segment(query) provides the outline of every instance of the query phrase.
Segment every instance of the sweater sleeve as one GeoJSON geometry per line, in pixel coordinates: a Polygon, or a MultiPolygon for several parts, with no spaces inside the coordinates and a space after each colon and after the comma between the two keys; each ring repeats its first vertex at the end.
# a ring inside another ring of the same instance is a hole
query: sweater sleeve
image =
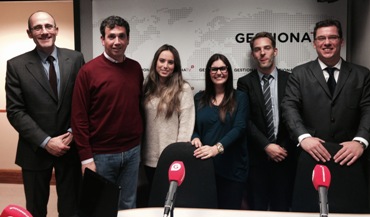
{"type": "Polygon", "coordinates": [[[71,123],[74,137],[81,161],[88,159],[93,157],[92,150],[91,146],[89,142],[89,120],[88,113],[90,106],[90,94],[89,89],[87,72],[82,68],[78,74],[76,80],[72,101],[72,106],[71,123]]]}
{"type": "Polygon", "coordinates": [[[246,130],[248,117],[249,109],[248,102],[248,98],[246,94],[240,91],[236,91],[235,94],[237,94],[237,108],[235,111],[234,115],[235,115],[233,123],[232,128],[220,141],[226,149],[231,145],[235,143],[239,138],[245,134],[246,130]]]}
{"type": "Polygon", "coordinates": [[[185,84],[183,88],[183,90],[182,95],[180,100],[181,106],[179,114],[179,130],[177,140],[177,142],[186,142],[190,141],[193,132],[195,121],[195,110],[194,105],[193,94],[191,88],[189,84],[185,84]]]}

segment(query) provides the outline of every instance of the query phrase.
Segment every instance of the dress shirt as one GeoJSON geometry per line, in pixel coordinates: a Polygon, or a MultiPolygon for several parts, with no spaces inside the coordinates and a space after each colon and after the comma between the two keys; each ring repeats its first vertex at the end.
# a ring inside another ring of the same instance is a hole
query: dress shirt
{"type": "MultiPolygon", "coordinates": [[[[278,83],[277,79],[278,73],[277,69],[275,68],[270,75],[273,77],[269,80],[269,82],[271,95],[272,109],[273,113],[274,131],[275,137],[276,137],[278,133],[279,119],[279,115],[278,96],[278,83]]],[[[264,82],[262,79],[262,78],[264,74],[258,71],[262,92],[263,90],[263,86],[264,82]]]]}
{"type": "MultiPolygon", "coordinates": [[[[47,60],[48,56],[53,56],[54,58],[54,66],[57,78],[57,90],[59,93],[60,85],[60,72],[58,58],[57,54],[57,50],[54,46],[54,48],[53,52],[49,55],[46,54],[38,50],[37,51],[41,59],[41,64],[42,64],[46,75],[49,81],[49,68],[50,64],[49,63],[47,60]]],[[[51,138],[49,135],[40,145],[40,147],[44,148],[51,138]]]]}
{"type": "Polygon", "coordinates": [[[57,90],[59,94],[60,88],[60,74],[59,63],[57,53],[57,49],[54,48],[54,51],[49,55],[46,54],[42,52],[37,50],[39,55],[41,59],[41,62],[44,68],[46,76],[48,76],[47,77],[49,81],[49,67],[50,65],[48,61],[47,60],[48,56],[53,56],[54,58],[54,66],[57,78],[57,90]]]}

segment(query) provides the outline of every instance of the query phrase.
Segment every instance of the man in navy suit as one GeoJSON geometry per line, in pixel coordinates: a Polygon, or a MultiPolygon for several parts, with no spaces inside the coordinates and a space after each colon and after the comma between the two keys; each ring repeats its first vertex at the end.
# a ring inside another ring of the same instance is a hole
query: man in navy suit
{"type": "Polygon", "coordinates": [[[244,91],[248,94],[250,102],[250,116],[248,137],[250,164],[250,168],[247,189],[248,206],[254,210],[288,211],[290,209],[292,188],[295,170],[294,154],[295,148],[287,133],[286,129],[282,123],[279,106],[285,93],[285,87],[288,79],[289,73],[278,69],[275,64],[275,58],[278,52],[275,40],[271,34],[266,32],[261,32],[256,34],[250,43],[252,57],[256,61],[257,69],[239,79],[237,85],[238,89],[244,91]],[[268,97],[272,104],[272,116],[273,122],[268,123],[268,112],[266,108],[263,90],[264,81],[262,76],[272,76],[269,80],[270,89],[268,97]],[[269,124],[272,124],[271,130],[273,133],[272,138],[269,138],[269,124]]]}
{"type": "Polygon", "coordinates": [[[73,135],[70,127],[71,101],[76,76],[80,68],[84,63],[83,55],[75,51],[56,47],[55,42],[58,31],[54,18],[48,12],[38,11],[29,16],[27,33],[29,38],[33,39],[36,45],[35,49],[15,57],[7,62],[6,83],[6,102],[7,116],[9,121],[19,134],[18,146],[15,163],[21,167],[26,199],[26,207],[34,217],[46,217],[52,171],[55,170],[56,187],[58,198],[58,211],[60,217],[69,217],[75,214],[78,202],[78,195],[81,176],[81,166],[73,140],[73,135]],[[54,83],[48,80],[54,76],[54,83]]]}
{"type": "Polygon", "coordinates": [[[341,58],[340,53],[341,47],[344,43],[342,30],[340,22],[336,20],[326,20],[316,23],[314,30],[314,40],[313,45],[318,55],[317,59],[294,68],[289,78],[285,96],[282,103],[283,118],[293,139],[297,141],[300,150],[297,167],[297,174],[294,189],[292,211],[319,212],[317,191],[313,188],[311,177],[315,164],[326,164],[331,172],[331,184],[328,192],[329,208],[330,212],[361,213],[368,213],[368,183],[366,177],[366,149],[369,145],[370,135],[370,72],[367,68],[350,63],[341,58]]]}

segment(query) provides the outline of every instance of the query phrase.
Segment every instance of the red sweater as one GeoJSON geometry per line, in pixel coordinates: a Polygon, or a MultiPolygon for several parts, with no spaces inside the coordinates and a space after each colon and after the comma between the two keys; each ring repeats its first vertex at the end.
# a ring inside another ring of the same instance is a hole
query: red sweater
{"type": "Polygon", "coordinates": [[[79,153],[81,161],[92,158],[93,154],[114,153],[124,152],[140,144],[141,135],[143,130],[140,102],[143,79],[143,74],[140,64],[132,59],[126,58],[123,63],[114,63],[109,60],[102,54],[84,65],[80,70],[77,76],[74,91],[72,102],[72,129],[74,137],[79,153]]]}

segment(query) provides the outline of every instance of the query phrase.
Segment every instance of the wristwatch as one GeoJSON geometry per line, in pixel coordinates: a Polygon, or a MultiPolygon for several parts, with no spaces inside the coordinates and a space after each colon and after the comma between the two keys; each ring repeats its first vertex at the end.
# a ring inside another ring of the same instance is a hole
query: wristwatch
{"type": "Polygon", "coordinates": [[[354,140],[354,141],[358,142],[363,146],[361,147],[365,150],[367,146],[366,145],[364,142],[358,140],[354,140]]]}
{"type": "Polygon", "coordinates": [[[223,145],[219,142],[215,145],[217,146],[218,153],[223,154],[224,153],[224,149],[223,145]]]}

